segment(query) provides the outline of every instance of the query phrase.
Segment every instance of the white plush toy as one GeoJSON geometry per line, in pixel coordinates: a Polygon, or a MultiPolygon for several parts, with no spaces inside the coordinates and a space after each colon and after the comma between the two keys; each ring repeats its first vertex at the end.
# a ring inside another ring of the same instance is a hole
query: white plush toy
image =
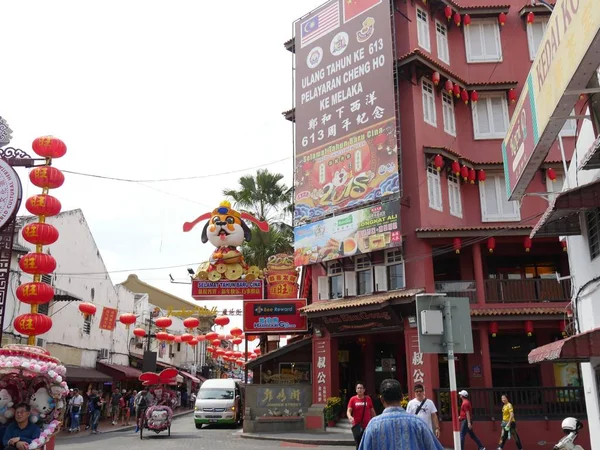
{"type": "Polygon", "coordinates": [[[9,418],[10,420],[14,415],[14,411],[12,397],[9,392],[5,389],[0,389],[0,423],[5,424],[9,418]]]}
{"type": "Polygon", "coordinates": [[[55,403],[51,396],[49,395],[47,389],[41,386],[31,397],[29,403],[31,407],[31,412],[30,421],[33,423],[37,423],[41,417],[42,420],[47,417],[52,411],[54,409],[55,403]]]}
{"type": "Polygon", "coordinates": [[[156,410],[152,412],[152,422],[156,425],[161,425],[167,421],[168,417],[168,412],[165,410],[156,410]]]}

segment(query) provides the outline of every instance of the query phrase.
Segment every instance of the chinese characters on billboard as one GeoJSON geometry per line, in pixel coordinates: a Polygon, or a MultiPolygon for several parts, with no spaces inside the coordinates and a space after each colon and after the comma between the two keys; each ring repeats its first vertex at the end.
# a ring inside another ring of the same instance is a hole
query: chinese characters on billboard
{"type": "Polygon", "coordinates": [[[295,23],[296,56],[295,79],[295,226],[312,221],[337,210],[349,208],[399,192],[398,163],[390,7],[388,0],[364,0],[352,2],[333,0],[295,23]]]}
{"type": "Polygon", "coordinates": [[[113,308],[104,307],[102,312],[101,319],[99,324],[99,328],[102,329],[111,331],[115,329],[116,324],[117,314],[118,313],[117,309],[113,308]]]}
{"type": "Polygon", "coordinates": [[[221,300],[250,299],[263,299],[263,280],[254,280],[250,282],[241,280],[233,281],[203,281],[193,280],[192,285],[192,297],[197,300],[217,298],[221,300]]]}

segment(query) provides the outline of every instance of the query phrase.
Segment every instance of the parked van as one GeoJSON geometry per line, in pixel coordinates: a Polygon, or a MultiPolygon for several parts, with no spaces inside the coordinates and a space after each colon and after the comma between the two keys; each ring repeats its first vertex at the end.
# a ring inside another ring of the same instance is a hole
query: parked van
{"type": "Polygon", "coordinates": [[[243,421],[244,407],[244,386],[240,380],[228,379],[209,379],[204,381],[199,390],[196,398],[194,416],[195,425],[197,429],[201,429],[203,424],[239,424],[243,421]]]}

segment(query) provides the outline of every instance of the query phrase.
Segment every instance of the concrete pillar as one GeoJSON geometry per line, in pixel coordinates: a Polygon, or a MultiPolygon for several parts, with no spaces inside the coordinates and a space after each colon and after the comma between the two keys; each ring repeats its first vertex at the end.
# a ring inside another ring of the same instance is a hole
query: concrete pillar
{"type": "Polygon", "coordinates": [[[482,257],[481,246],[479,243],[476,243],[471,246],[472,250],[474,275],[476,286],[476,296],[478,304],[485,304],[485,293],[484,278],[482,257]]]}
{"type": "Polygon", "coordinates": [[[323,409],[329,397],[339,396],[339,374],[338,351],[338,343],[337,338],[332,337],[322,328],[323,336],[321,337],[313,336],[312,342],[313,348],[313,359],[312,364],[313,370],[312,379],[313,397],[312,401],[313,405],[309,409],[306,414],[306,425],[307,429],[324,430],[325,425],[323,414],[323,409]]]}
{"type": "Polygon", "coordinates": [[[491,363],[489,344],[489,336],[487,327],[485,323],[482,323],[479,329],[479,334],[481,357],[483,377],[484,379],[484,386],[489,388],[493,387],[493,383],[491,363]]]}
{"type": "Polygon", "coordinates": [[[590,363],[581,363],[581,371],[584,389],[588,423],[589,427],[590,441],[592,449],[600,449],[600,427],[596,426],[600,423],[600,408],[598,386],[596,379],[595,371],[594,367],[600,362],[600,358],[592,358],[590,363]]]}

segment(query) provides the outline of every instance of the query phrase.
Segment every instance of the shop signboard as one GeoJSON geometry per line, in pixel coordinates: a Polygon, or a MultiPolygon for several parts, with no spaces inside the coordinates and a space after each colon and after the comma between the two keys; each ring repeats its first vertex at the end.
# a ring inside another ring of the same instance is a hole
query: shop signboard
{"type": "Polygon", "coordinates": [[[333,334],[342,333],[362,333],[373,330],[385,328],[389,329],[396,328],[401,326],[401,321],[392,311],[390,306],[374,311],[362,311],[354,313],[348,313],[326,316],[320,319],[329,332],[333,334]]]}
{"type": "Polygon", "coordinates": [[[295,99],[295,207],[294,226],[317,220],[326,215],[399,192],[396,109],[393,70],[392,17],[389,0],[365,0],[350,2],[343,0],[332,0],[295,22],[295,99]]]}
{"type": "Polygon", "coordinates": [[[99,324],[100,329],[112,331],[115,328],[118,311],[116,308],[103,307],[101,318],[99,324]]]}
{"type": "Polygon", "coordinates": [[[211,299],[224,300],[259,299],[263,299],[263,280],[255,280],[248,282],[243,280],[229,281],[207,281],[193,280],[192,285],[192,297],[197,300],[207,300],[211,299]]]}
{"type": "Polygon", "coordinates": [[[580,94],[584,90],[600,64],[600,52],[596,51],[600,43],[600,10],[597,0],[558,0],[555,5],[525,84],[502,146],[507,192],[510,200],[519,200],[547,155],[557,136],[578,99],[580,94]],[[528,135],[524,136],[523,126],[527,127],[528,135]],[[524,123],[523,118],[527,118],[528,122],[524,123]]]}
{"type": "Polygon", "coordinates": [[[243,331],[246,333],[277,334],[286,334],[302,332],[306,332],[308,329],[307,317],[300,314],[300,308],[305,307],[307,303],[306,299],[275,299],[277,300],[244,301],[243,331]]]}
{"type": "Polygon", "coordinates": [[[398,201],[383,203],[316,222],[294,228],[294,262],[296,266],[307,265],[340,258],[357,255],[400,246],[402,241],[400,229],[400,205],[398,201]]]}

